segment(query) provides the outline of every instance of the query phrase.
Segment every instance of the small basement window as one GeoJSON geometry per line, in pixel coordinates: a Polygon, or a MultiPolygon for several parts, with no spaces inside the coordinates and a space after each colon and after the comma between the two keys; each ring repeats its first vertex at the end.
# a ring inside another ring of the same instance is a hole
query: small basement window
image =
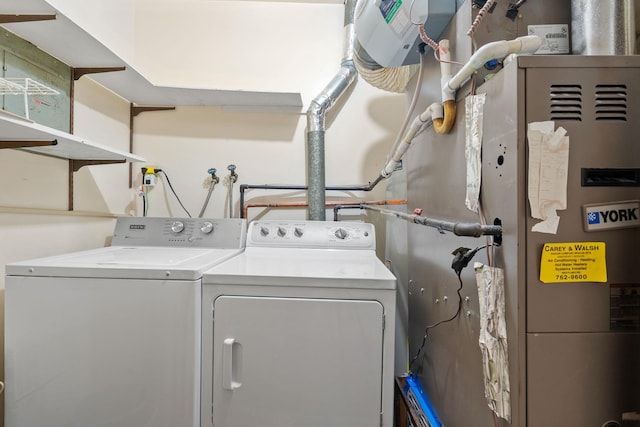
{"type": "Polygon", "coordinates": [[[45,126],[66,132],[71,132],[71,98],[72,70],[69,66],[5,29],[0,26],[0,60],[2,64],[2,72],[0,76],[0,94],[1,108],[6,111],[31,120],[45,126]]]}

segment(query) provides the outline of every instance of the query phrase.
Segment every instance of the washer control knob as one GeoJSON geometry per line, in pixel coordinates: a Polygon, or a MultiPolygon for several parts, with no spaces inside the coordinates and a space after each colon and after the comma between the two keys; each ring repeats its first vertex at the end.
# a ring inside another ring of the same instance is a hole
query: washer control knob
{"type": "Polygon", "coordinates": [[[171,230],[175,233],[179,233],[183,231],[185,227],[184,223],[181,221],[173,221],[171,225],[171,230]]]}
{"type": "Polygon", "coordinates": [[[286,233],[287,235],[287,230],[283,227],[278,227],[278,229],[277,233],[279,237],[285,237],[286,233]]]}
{"type": "Polygon", "coordinates": [[[262,226],[260,229],[260,234],[264,237],[268,236],[270,232],[269,228],[262,226]]]}
{"type": "Polygon", "coordinates": [[[208,234],[212,232],[214,227],[212,223],[208,221],[204,222],[203,222],[200,227],[201,232],[205,234],[208,234]]]}
{"type": "Polygon", "coordinates": [[[295,227],[294,234],[295,236],[299,238],[303,236],[304,232],[304,230],[303,229],[299,227],[295,227]]]}
{"type": "Polygon", "coordinates": [[[342,228],[338,228],[334,233],[337,238],[343,240],[347,238],[349,234],[348,235],[348,231],[342,228]]]}

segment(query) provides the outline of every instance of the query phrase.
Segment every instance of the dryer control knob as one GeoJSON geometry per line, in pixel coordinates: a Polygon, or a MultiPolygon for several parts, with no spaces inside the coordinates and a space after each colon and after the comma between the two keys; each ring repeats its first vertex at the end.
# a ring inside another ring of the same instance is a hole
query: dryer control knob
{"type": "Polygon", "coordinates": [[[211,233],[213,230],[213,224],[210,222],[206,221],[201,224],[200,229],[202,233],[207,234],[211,233]]]}
{"type": "Polygon", "coordinates": [[[302,228],[298,227],[296,227],[294,231],[294,235],[299,238],[303,236],[304,232],[304,230],[302,228]]]}
{"type": "Polygon", "coordinates": [[[338,228],[334,233],[337,238],[343,240],[347,238],[349,234],[348,231],[342,228],[338,228]]]}
{"type": "Polygon", "coordinates": [[[185,227],[184,223],[181,221],[174,221],[171,225],[171,230],[175,233],[179,233],[183,231],[185,227]]]}
{"type": "Polygon", "coordinates": [[[263,227],[260,228],[260,234],[265,237],[269,235],[270,231],[268,228],[263,226],[263,227]]]}
{"type": "Polygon", "coordinates": [[[287,230],[286,229],[282,227],[278,227],[278,231],[277,232],[278,236],[283,237],[287,234],[287,230]]]}

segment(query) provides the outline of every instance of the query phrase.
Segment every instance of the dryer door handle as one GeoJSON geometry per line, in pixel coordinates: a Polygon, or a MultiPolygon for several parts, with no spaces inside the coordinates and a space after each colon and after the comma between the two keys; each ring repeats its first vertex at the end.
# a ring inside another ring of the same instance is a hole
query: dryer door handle
{"type": "Polygon", "coordinates": [[[222,364],[223,362],[222,379],[222,385],[223,389],[233,391],[241,386],[242,366],[242,345],[233,338],[227,338],[223,341],[222,364]]]}

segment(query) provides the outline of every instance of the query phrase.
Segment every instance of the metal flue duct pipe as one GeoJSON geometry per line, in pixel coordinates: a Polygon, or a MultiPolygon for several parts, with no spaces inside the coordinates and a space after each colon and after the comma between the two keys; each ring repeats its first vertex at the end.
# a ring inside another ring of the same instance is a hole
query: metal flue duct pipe
{"type": "Polygon", "coordinates": [[[340,70],[318,96],[312,101],[307,113],[307,131],[308,199],[309,203],[308,214],[309,220],[326,220],[325,203],[326,199],[325,180],[325,114],[337,101],[340,97],[356,79],[357,73],[353,58],[354,54],[355,39],[354,20],[356,4],[358,0],[345,0],[345,36],[343,57],[340,70]]]}

